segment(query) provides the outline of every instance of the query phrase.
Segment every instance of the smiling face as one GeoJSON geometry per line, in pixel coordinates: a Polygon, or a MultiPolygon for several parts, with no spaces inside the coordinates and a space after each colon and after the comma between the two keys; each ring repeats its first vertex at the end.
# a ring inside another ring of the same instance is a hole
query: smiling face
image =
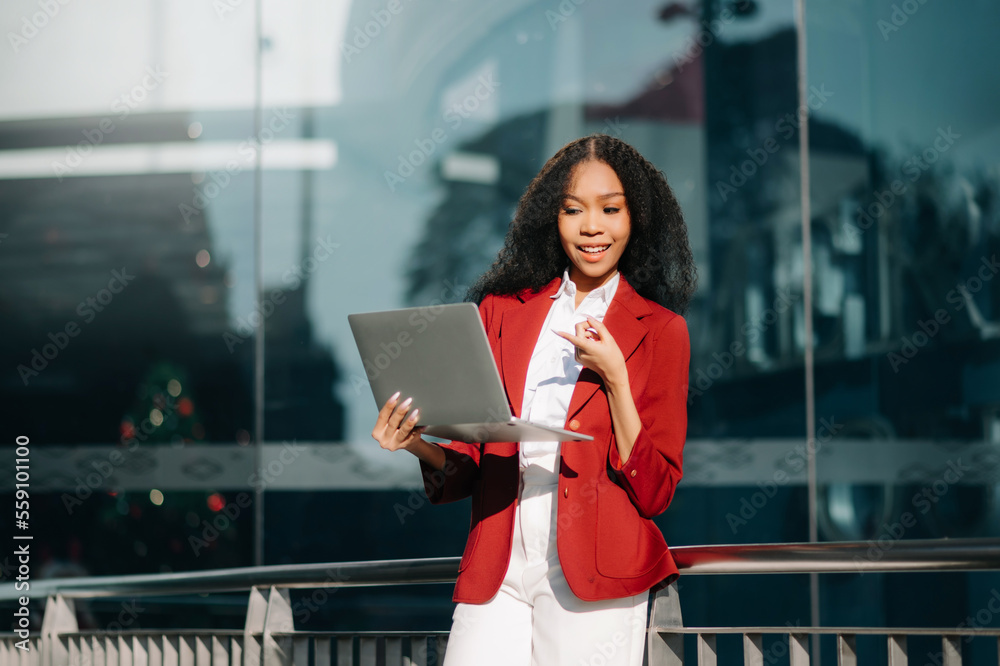
{"type": "Polygon", "coordinates": [[[631,223],[622,184],[615,171],[605,162],[589,160],[575,166],[570,176],[569,183],[558,217],[558,228],[562,246],[571,263],[569,273],[579,292],[587,293],[603,284],[613,276],[630,237],[631,223]]]}

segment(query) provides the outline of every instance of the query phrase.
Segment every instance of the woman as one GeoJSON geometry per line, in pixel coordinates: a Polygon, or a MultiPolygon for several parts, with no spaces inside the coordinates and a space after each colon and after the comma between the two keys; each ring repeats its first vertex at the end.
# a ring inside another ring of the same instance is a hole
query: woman
{"type": "Polygon", "coordinates": [[[428,495],[433,504],[472,497],[472,522],[453,597],[458,602],[446,654],[446,665],[577,665],[595,663],[636,666],[642,662],[648,590],[676,579],[678,571],[652,518],[666,510],[682,472],[682,450],[685,439],[689,341],[683,313],[695,289],[695,269],[681,211],[662,174],[627,143],[605,135],[594,135],[569,143],[547,162],[525,192],[496,262],[469,291],[479,308],[515,416],[592,435],[594,441],[433,444],[420,438],[419,407],[395,394],[381,410],[372,434],[384,449],[405,449],[419,458],[428,495]]]}

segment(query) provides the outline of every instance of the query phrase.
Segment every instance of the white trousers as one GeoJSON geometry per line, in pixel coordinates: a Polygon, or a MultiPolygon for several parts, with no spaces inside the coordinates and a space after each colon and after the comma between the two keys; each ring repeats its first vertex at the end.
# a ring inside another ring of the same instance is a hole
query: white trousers
{"type": "Polygon", "coordinates": [[[519,504],[516,508],[511,558],[500,591],[486,604],[457,604],[443,666],[641,666],[643,658],[648,594],[596,602],[582,601],[572,593],[561,570],[556,549],[557,476],[532,465],[523,472],[519,504]]]}

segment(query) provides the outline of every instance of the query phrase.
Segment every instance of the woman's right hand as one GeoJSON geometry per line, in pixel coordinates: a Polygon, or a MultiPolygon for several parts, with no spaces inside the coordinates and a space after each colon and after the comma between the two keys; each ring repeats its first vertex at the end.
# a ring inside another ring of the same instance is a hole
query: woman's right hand
{"type": "Polygon", "coordinates": [[[372,435],[378,442],[383,449],[394,451],[402,449],[409,450],[416,444],[423,441],[420,436],[426,426],[415,426],[419,419],[419,409],[409,410],[413,398],[409,398],[399,403],[400,393],[396,392],[387,401],[380,411],[372,435]]]}

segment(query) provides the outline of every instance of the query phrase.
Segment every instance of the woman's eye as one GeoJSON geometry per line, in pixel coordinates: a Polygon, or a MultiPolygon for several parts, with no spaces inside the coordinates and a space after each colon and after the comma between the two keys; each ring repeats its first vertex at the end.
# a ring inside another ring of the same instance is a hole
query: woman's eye
{"type": "Polygon", "coordinates": [[[616,207],[605,207],[604,212],[608,214],[613,214],[618,213],[620,209],[616,207]]]}
{"type": "Polygon", "coordinates": [[[580,209],[576,208],[564,208],[563,212],[568,215],[572,215],[576,214],[580,212],[580,209]]]}

